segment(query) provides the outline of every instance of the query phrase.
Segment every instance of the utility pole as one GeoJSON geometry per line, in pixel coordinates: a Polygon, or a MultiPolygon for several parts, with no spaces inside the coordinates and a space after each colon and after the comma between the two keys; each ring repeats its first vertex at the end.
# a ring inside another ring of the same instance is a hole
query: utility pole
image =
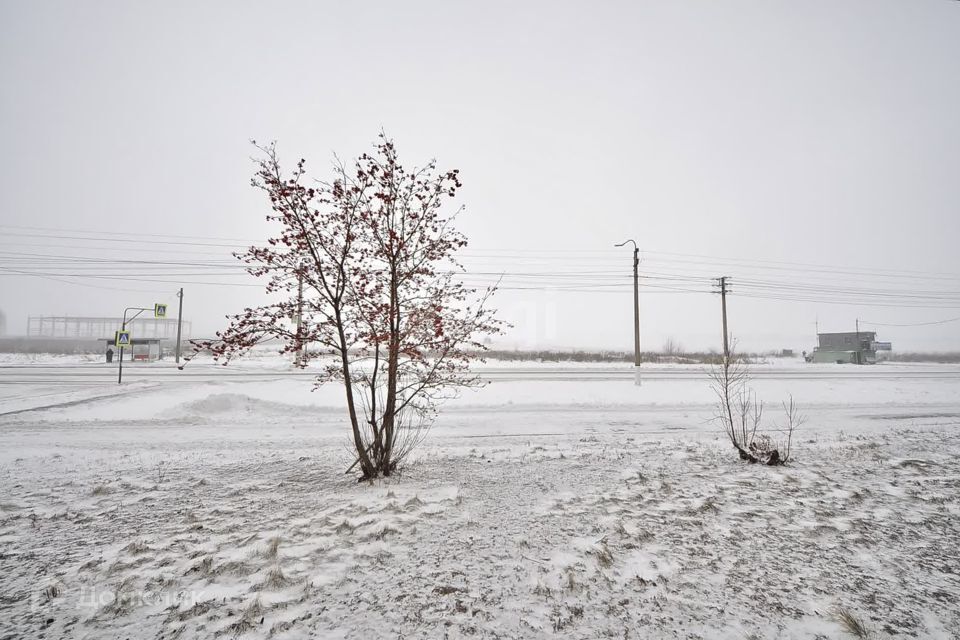
{"type": "Polygon", "coordinates": [[[634,305],[634,339],[635,355],[634,362],[637,374],[636,380],[636,384],[640,385],[640,379],[639,375],[641,364],[640,325],[639,296],[639,276],[638,272],[639,262],[639,250],[635,241],[631,239],[613,246],[618,247],[624,246],[629,243],[633,243],[633,283],[634,305]]]}
{"type": "Polygon", "coordinates": [[[179,300],[178,307],[178,315],[177,334],[175,352],[175,361],[177,365],[179,365],[181,356],[181,341],[182,319],[183,293],[183,288],[180,288],[177,294],[179,300]]]}
{"type": "Polygon", "coordinates": [[[859,325],[859,320],[857,317],[856,322],[856,353],[857,365],[862,364],[861,359],[861,345],[859,325]]]}
{"type": "Polygon", "coordinates": [[[722,318],[723,344],[725,360],[729,362],[730,355],[727,318],[726,297],[729,289],[727,283],[728,277],[725,276],[718,278],[719,288],[722,304],[722,318]]]}

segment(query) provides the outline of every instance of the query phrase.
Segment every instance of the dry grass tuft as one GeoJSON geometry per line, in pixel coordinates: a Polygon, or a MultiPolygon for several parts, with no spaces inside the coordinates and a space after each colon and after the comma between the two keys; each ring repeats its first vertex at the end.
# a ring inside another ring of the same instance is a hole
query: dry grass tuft
{"type": "Polygon", "coordinates": [[[281,537],[274,537],[269,539],[268,539],[266,547],[261,552],[261,556],[268,559],[276,559],[278,555],[278,552],[281,541],[281,537]]]}
{"type": "Polygon", "coordinates": [[[847,633],[862,640],[866,640],[870,637],[870,633],[861,619],[845,608],[841,607],[837,607],[834,613],[834,617],[847,633]]]}
{"type": "Polygon", "coordinates": [[[594,556],[601,567],[608,568],[613,565],[613,557],[611,552],[605,542],[599,544],[597,548],[590,551],[590,555],[594,556]]]}
{"type": "Polygon", "coordinates": [[[653,540],[654,536],[652,532],[645,530],[641,530],[636,533],[636,537],[637,541],[641,543],[645,543],[653,540]]]}
{"type": "Polygon", "coordinates": [[[388,525],[386,525],[374,534],[374,539],[381,541],[385,539],[388,535],[393,534],[398,534],[400,531],[388,525]]]}
{"type": "Polygon", "coordinates": [[[113,592],[113,599],[101,609],[101,613],[112,615],[116,617],[122,616],[128,614],[134,607],[136,598],[134,597],[133,586],[134,579],[133,576],[128,576],[117,585],[113,592]]]}
{"type": "Polygon", "coordinates": [[[257,626],[263,623],[265,610],[258,595],[249,605],[248,605],[241,615],[240,619],[217,633],[216,635],[229,635],[237,637],[246,633],[252,630],[257,626]]]}
{"type": "Polygon", "coordinates": [[[700,513],[712,512],[716,513],[720,511],[716,504],[716,500],[715,496],[710,496],[705,498],[702,505],[696,511],[700,513]]]}
{"type": "Polygon", "coordinates": [[[203,576],[210,576],[213,570],[213,557],[208,556],[199,562],[194,564],[187,570],[187,574],[194,573],[198,573],[203,576]]]}
{"type": "Polygon", "coordinates": [[[274,624],[271,628],[269,632],[268,637],[272,637],[279,634],[283,633],[292,629],[294,625],[294,621],[282,621],[274,624]]]}
{"type": "Polygon", "coordinates": [[[174,616],[178,621],[182,622],[205,614],[214,608],[214,600],[206,600],[208,601],[198,602],[188,609],[175,612],[174,616]]]}
{"type": "Polygon", "coordinates": [[[415,495],[404,503],[404,508],[407,509],[416,508],[424,506],[426,504],[416,495],[415,495]]]}
{"type": "Polygon", "coordinates": [[[277,589],[287,586],[292,583],[283,573],[279,566],[274,566],[268,573],[266,578],[261,586],[266,588],[277,589]]]}
{"type": "Polygon", "coordinates": [[[341,535],[352,533],[356,528],[346,520],[344,520],[334,528],[334,532],[341,535]]]}
{"type": "Polygon", "coordinates": [[[102,557],[89,560],[79,567],[79,572],[89,571],[94,569],[104,562],[102,557]]]}
{"type": "Polygon", "coordinates": [[[440,585],[433,588],[432,592],[439,595],[449,595],[457,593],[465,593],[466,589],[462,587],[450,585],[440,585]]]}
{"type": "Polygon", "coordinates": [[[127,552],[131,554],[142,554],[152,550],[145,542],[141,540],[137,540],[127,545],[124,549],[127,552]]]}

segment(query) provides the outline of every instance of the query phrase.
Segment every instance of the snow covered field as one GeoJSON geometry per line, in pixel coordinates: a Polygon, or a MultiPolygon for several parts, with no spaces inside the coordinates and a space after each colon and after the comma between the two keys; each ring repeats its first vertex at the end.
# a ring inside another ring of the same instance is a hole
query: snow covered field
{"type": "Polygon", "coordinates": [[[113,367],[75,359],[39,359],[0,366],[0,638],[403,638],[466,637],[489,638],[849,638],[837,615],[841,607],[861,619],[873,637],[960,638],[960,367],[937,365],[832,366],[777,362],[756,367],[755,387],[773,414],[790,392],[809,418],[796,445],[796,463],[784,468],[757,468],[741,464],[709,422],[711,394],[702,368],[646,367],[643,387],[633,386],[631,368],[617,365],[486,365],[490,386],[450,402],[418,456],[400,476],[370,485],[343,474],[350,462],[339,388],[311,391],[311,381],[276,360],[262,359],[224,370],[199,361],[180,373],[169,364],[130,366],[119,388],[113,367]]]}

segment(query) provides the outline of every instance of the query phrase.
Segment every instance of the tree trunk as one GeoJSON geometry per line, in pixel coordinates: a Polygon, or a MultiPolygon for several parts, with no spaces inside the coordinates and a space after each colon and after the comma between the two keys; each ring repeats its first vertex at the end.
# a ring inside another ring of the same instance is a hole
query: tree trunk
{"type": "Polygon", "coordinates": [[[389,476],[392,470],[393,446],[394,442],[397,383],[399,354],[399,332],[400,328],[398,292],[396,270],[392,267],[390,301],[390,336],[388,346],[387,392],[381,429],[383,440],[383,445],[380,463],[381,473],[385,476],[389,476]]]}
{"type": "Polygon", "coordinates": [[[341,348],[341,363],[349,415],[355,446],[360,463],[364,478],[374,477],[377,473],[363,445],[363,441],[358,422],[347,350],[346,337],[343,329],[342,318],[338,309],[335,316],[341,348]]]}

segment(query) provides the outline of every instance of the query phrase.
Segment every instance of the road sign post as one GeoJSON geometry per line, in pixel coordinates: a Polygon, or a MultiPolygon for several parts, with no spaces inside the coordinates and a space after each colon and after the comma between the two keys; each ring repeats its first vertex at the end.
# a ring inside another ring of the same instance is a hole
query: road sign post
{"type": "Polygon", "coordinates": [[[129,346],[132,354],[132,337],[131,332],[127,330],[127,313],[132,310],[137,311],[135,315],[129,319],[129,323],[136,319],[139,315],[145,311],[153,311],[156,318],[162,318],[166,316],[166,311],[167,305],[164,303],[155,303],[152,309],[148,308],[132,307],[124,309],[122,326],[120,331],[116,332],[115,337],[115,344],[119,350],[118,384],[122,384],[122,375],[124,346],[129,346]],[[125,340],[121,341],[122,337],[125,340]]]}

